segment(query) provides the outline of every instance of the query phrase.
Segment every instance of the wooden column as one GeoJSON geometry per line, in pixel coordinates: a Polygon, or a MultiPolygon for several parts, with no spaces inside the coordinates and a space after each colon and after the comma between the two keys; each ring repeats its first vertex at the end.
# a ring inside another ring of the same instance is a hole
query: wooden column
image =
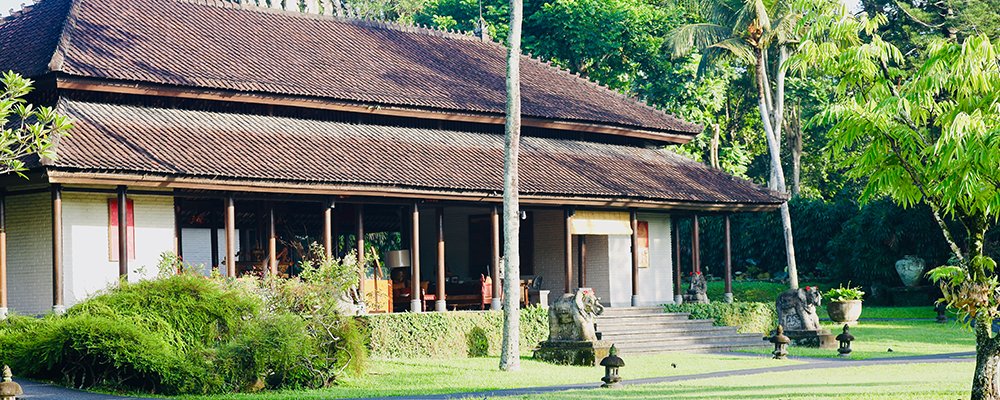
{"type": "Polygon", "coordinates": [[[235,208],[233,195],[228,195],[225,200],[225,243],[226,277],[236,277],[236,252],[235,248],[236,244],[235,225],[235,208]]]}
{"type": "Polygon", "coordinates": [[[357,204],[356,217],[356,246],[355,250],[358,267],[358,282],[359,294],[363,300],[363,291],[366,271],[365,252],[365,242],[364,237],[365,233],[364,224],[364,204],[357,204]]]}
{"type": "Polygon", "coordinates": [[[216,228],[211,228],[210,234],[211,234],[210,240],[211,258],[211,270],[215,271],[220,268],[219,253],[218,233],[216,228]]]}
{"type": "Polygon", "coordinates": [[[586,235],[577,235],[578,249],[578,287],[582,288],[586,286],[586,235]]]}
{"type": "Polygon", "coordinates": [[[65,310],[63,295],[62,245],[63,237],[62,230],[63,226],[62,215],[62,188],[60,184],[53,184],[51,188],[52,194],[52,253],[53,261],[52,265],[53,269],[53,313],[62,314],[65,310]]]}
{"type": "Polygon", "coordinates": [[[724,217],[725,253],[725,268],[724,287],[725,287],[724,300],[728,303],[733,303],[732,282],[731,248],[730,216],[727,213],[724,217]]]}
{"type": "Polygon", "coordinates": [[[7,261],[6,238],[5,199],[5,194],[0,193],[0,320],[6,319],[8,312],[8,296],[7,273],[7,261]]]}
{"type": "Polygon", "coordinates": [[[491,210],[491,252],[492,256],[491,261],[491,280],[492,284],[491,305],[491,309],[496,310],[501,309],[501,291],[502,287],[500,281],[500,261],[501,257],[500,242],[500,234],[499,211],[498,206],[493,206],[491,210]]]}
{"type": "Polygon", "coordinates": [[[699,224],[698,217],[699,216],[695,215],[692,220],[692,273],[700,272],[700,263],[699,224]]]}
{"type": "Polygon", "coordinates": [[[632,210],[630,213],[630,224],[632,232],[631,237],[631,268],[631,285],[632,289],[631,304],[633,307],[638,306],[639,296],[639,285],[638,281],[639,261],[638,219],[636,211],[632,210]]]}
{"type": "Polygon", "coordinates": [[[183,260],[183,234],[182,221],[182,202],[180,198],[175,197],[174,199],[175,207],[174,205],[175,241],[175,253],[179,259],[183,260]]]}
{"type": "Polygon", "coordinates": [[[333,258],[333,240],[332,231],[333,219],[332,214],[334,205],[332,201],[324,201],[323,206],[323,239],[324,253],[326,258],[333,258]]]}
{"type": "Polygon", "coordinates": [[[277,251],[276,247],[277,243],[276,225],[274,205],[269,203],[268,212],[268,266],[269,274],[273,277],[277,277],[278,273],[277,264],[277,251]]]}
{"type": "Polygon", "coordinates": [[[128,265],[129,255],[128,251],[127,206],[127,187],[120,184],[117,188],[117,201],[118,205],[117,209],[118,231],[118,257],[119,277],[128,280],[128,265]]]}
{"type": "Polygon", "coordinates": [[[445,290],[446,280],[445,271],[446,267],[445,256],[444,216],[444,211],[443,207],[437,207],[437,282],[435,307],[435,311],[442,312],[447,310],[446,303],[446,295],[445,290]]]}
{"type": "Polygon", "coordinates": [[[421,282],[420,270],[419,237],[419,205],[415,202],[412,207],[411,244],[411,312],[422,312],[422,296],[420,284],[421,282]]]}
{"type": "Polygon", "coordinates": [[[572,268],[572,236],[570,228],[573,211],[568,208],[564,210],[564,218],[565,222],[564,227],[564,244],[565,248],[564,257],[565,283],[564,287],[565,293],[573,293],[572,286],[572,277],[573,273],[572,268]]]}
{"type": "Polygon", "coordinates": [[[673,253],[675,277],[674,280],[674,300],[676,304],[680,304],[683,302],[682,291],[682,282],[680,250],[681,250],[680,242],[679,217],[672,216],[671,219],[673,246],[674,245],[673,253]]]}

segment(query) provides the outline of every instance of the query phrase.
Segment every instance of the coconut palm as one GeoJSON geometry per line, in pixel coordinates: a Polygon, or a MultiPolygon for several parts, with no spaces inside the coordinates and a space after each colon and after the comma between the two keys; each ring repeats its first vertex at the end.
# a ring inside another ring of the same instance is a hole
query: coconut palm
{"type": "MultiPolygon", "coordinates": [[[[803,9],[810,6],[811,1],[771,0],[719,0],[707,14],[710,22],[685,25],[676,29],[669,34],[668,43],[673,49],[675,56],[683,56],[697,49],[701,54],[699,69],[700,75],[724,61],[733,61],[746,65],[754,74],[757,91],[758,105],[770,159],[770,171],[769,188],[782,193],[786,193],[785,179],[780,159],[780,147],[783,123],[785,70],[783,66],[796,44],[796,29],[803,9]]],[[[786,201],[780,208],[785,243],[790,288],[798,288],[798,279],[789,209],[786,201]]]]}

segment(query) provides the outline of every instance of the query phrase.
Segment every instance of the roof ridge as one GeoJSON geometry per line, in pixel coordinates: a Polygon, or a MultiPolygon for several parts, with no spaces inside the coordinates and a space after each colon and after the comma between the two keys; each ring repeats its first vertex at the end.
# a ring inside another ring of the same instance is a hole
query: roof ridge
{"type": "MultiPolygon", "coordinates": [[[[71,2],[64,19],[60,30],[59,39],[47,66],[48,70],[54,72],[61,71],[64,65],[65,57],[65,49],[69,44],[71,27],[75,27],[75,16],[79,8],[80,0],[65,0],[71,2]]],[[[54,0],[38,0],[39,2],[44,1],[56,1],[54,0]]]]}
{"type": "MultiPolygon", "coordinates": [[[[219,0],[173,0],[180,3],[186,3],[204,6],[236,9],[317,20],[336,21],[369,28],[394,30],[402,32],[415,33],[461,40],[467,40],[488,43],[481,40],[468,31],[444,30],[425,25],[407,24],[383,20],[322,14],[275,8],[235,1],[219,0]]],[[[491,40],[490,42],[497,43],[491,40]]]]}

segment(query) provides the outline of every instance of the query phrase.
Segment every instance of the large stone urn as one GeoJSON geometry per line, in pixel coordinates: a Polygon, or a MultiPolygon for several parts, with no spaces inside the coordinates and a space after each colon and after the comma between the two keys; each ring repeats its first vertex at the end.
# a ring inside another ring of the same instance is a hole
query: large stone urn
{"type": "Polygon", "coordinates": [[[906,287],[916,287],[920,281],[926,267],[926,264],[924,260],[918,257],[911,255],[907,255],[902,259],[897,261],[895,265],[896,270],[901,280],[906,287]]]}
{"type": "Polygon", "coordinates": [[[828,302],[826,307],[831,320],[838,323],[842,323],[850,325],[856,325],[857,323],[862,311],[862,300],[849,300],[847,301],[834,301],[828,302]]]}

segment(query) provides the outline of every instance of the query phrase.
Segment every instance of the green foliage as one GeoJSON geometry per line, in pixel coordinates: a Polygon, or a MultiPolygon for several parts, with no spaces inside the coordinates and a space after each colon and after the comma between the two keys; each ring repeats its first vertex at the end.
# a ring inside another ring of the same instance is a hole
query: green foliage
{"type": "MultiPolygon", "coordinates": [[[[476,312],[373,314],[357,318],[365,335],[370,338],[369,347],[372,356],[383,358],[408,358],[431,357],[452,358],[494,356],[500,353],[503,314],[497,310],[476,312]]],[[[527,352],[548,337],[548,323],[547,310],[539,307],[530,307],[521,310],[521,350],[527,352]]]]}
{"type": "Polygon", "coordinates": [[[137,283],[124,283],[69,309],[65,315],[34,320],[15,316],[0,323],[0,357],[25,376],[58,381],[73,387],[170,394],[187,393],[215,393],[275,388],[323,387],[329,384],[355,352],[364,353],[357,329],[350,320],[332,316],[324,319],[324,332],[316,331],[315,315],[294,312],[273,307],[280,295],[260,295],[271,289],[255,280],[219,280],[183,274],[137,283]],[[329,322],[338,319],[347,321],[339,324],[329,322]],[[333,335],[339,340],[323,340],[333,335]]]}
{"type": "Polygon", "coordinates": [[[23,98],[32,91],[33,81],[24,78],[13,72],[5,72],[0,80],[2,87],[0,91],[0,174],[14,172],[20,174],[27,168],[24,162],[26,156],[37,155],[43,158],[50,158],[54,156],[52,139],[68,132],[72,126],[69,119],[56,113],[49,107],[34,107],[23,98]]]}
{"type": "Polygon", "coordinates": [[[690,319],[713,319],[716,326],[733,326],[738,327],[738,333],[767,333],[776,327],[777,316],[774,303],[748,302],[737,302],[733,303],[715,302],[708,304],[683,304],[679,305],[671,304],[664,305],[665,312],[675,312],[690,313],[690,319]]]}
{"type": "Polygon", "coordinates": [[[822,296],[829,301],[834,302],[841,302],[858,300],[862,300],[865,293],[860,287],[852,287],[849,283],[846,287],[842,284],[837,288],[831,288],[822,296]]]}

